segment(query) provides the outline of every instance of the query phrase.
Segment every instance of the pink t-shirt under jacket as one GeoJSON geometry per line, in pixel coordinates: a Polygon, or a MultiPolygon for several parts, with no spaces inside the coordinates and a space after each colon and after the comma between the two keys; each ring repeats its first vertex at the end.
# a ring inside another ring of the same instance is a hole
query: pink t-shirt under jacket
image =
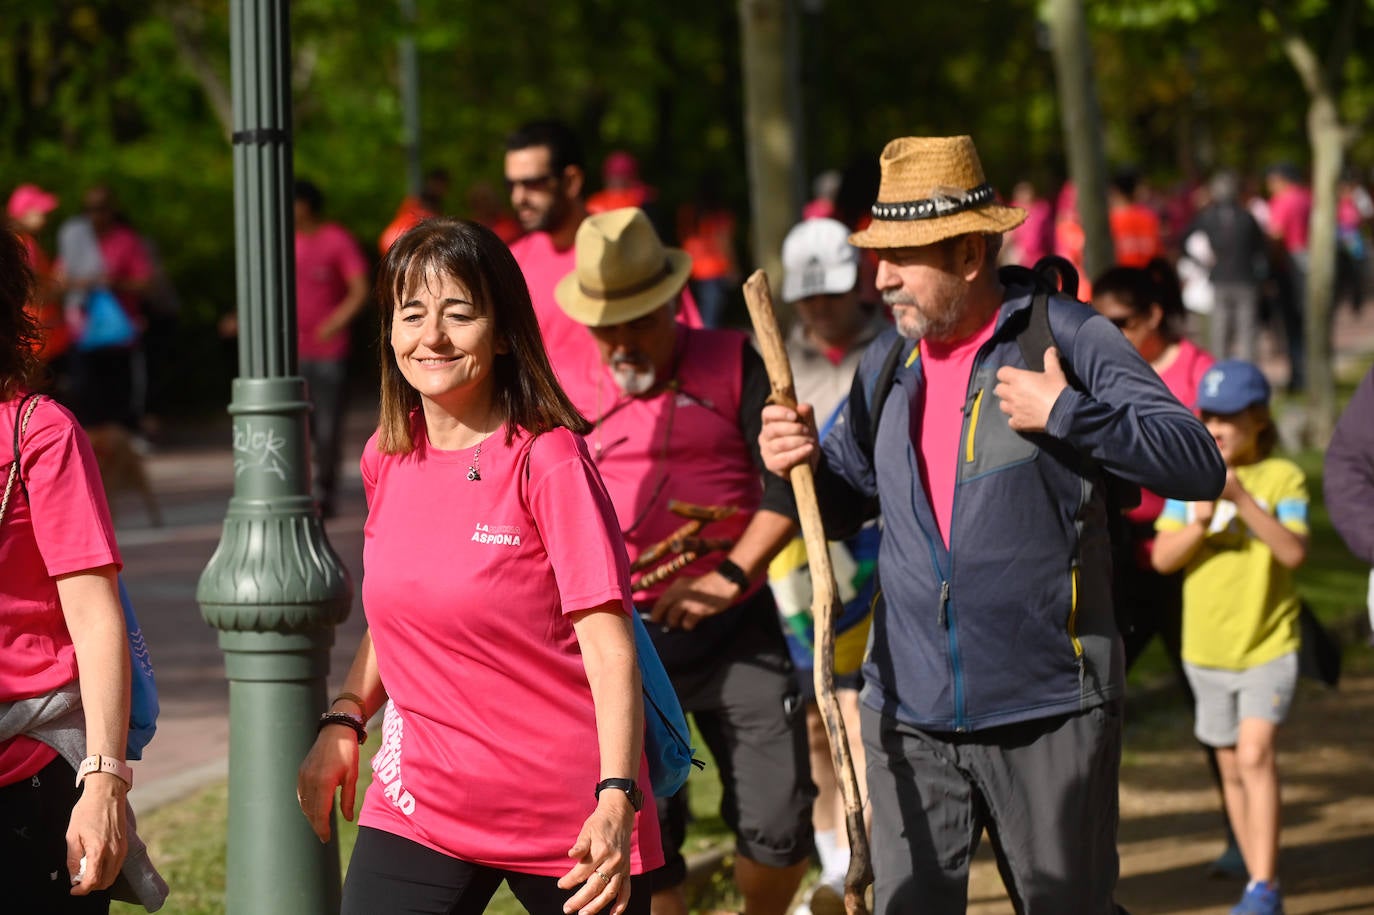
{"type": "MultiPolygon", "coordinates": [[[[525,873],[561,877],[573,864],[566,854],[597,803],[592,792],[601,772],[593,698],[570,614],[611,603],[631,613],[628,564],[613,508],[581,438],[561,428],[532,439],[521,431],[508,446],[504,428],[484,441],[478,461],[479,481],[467,479],[475,450],[445,451],[431,447],[419,422],[416,448],[408,455],[382,455],[373,436],[360,462],[370,511],[365,525],[363,602],[381,676],[390,701],[360,821],[469,862],[525,873]]],[[[631,871],[649,871],[663,863],[655,806],[649,802],[637,816],[631,871]]],[[[642,757],[637,780],[647,797],[652,795],[646,762],[642,757]]]]}

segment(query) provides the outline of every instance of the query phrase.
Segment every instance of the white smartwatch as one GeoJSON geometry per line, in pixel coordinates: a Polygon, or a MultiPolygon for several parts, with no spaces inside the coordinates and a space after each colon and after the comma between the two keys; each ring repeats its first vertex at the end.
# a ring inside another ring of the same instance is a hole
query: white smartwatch
{"type": "Polygon", "coordinates": [[[115,757],[99,755],[99,754],[86,757],[77,768],[76,783],[79,787],[87,776],[96,773],[105,773],[110,774],[123,781],[131,789],[133,785],[133,769],[123,761],[115,757]]]}

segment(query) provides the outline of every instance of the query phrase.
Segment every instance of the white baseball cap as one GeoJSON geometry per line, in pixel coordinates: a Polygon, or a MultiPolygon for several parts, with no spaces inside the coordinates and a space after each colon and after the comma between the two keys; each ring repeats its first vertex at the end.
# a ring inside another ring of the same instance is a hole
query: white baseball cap
{"type": "Polygon", "coordinates": [[[782,249],[784,279],[782,292],[784,301],[790,303],[815,295],[840,294],[848,292],[854,288],[857,280],[860,251],[848,242],[850,231],[842,222],[826,218],[807,219],[793,227],[785,238],[782,249]]]}

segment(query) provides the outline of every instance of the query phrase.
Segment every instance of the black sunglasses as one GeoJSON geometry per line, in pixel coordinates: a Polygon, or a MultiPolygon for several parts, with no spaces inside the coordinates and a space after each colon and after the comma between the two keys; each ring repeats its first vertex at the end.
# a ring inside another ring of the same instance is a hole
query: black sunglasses
{"type": "Polygon", "coordinates": [[[524,190],[529,191],[540,190],[549,186],[550,182],[554,181],[556,176],[550,173],[530,178],[505,179],[505,183],[508,193],[518,186],[524,190]]]}

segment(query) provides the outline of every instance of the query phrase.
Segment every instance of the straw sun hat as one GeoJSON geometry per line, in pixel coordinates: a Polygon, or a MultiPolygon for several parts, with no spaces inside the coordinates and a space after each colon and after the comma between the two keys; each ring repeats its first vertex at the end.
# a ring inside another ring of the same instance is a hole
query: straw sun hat
{"type": "Polygon", "coordinates": [[[684,287],[691,270],[691,257],[683,250],[665,247],[644,212],[637,208],[622,208],[589,216],[580,225],[575,238],[575,269],[558,283],[554,291],[556,301],[567,315],[582,324],[594,327],[618,325],[648,314],[664,304],[684,287]]]}
{"type": "Polygon", "coordinates": [[[1019,226],[1028,215],[1023,209],[996,204],[994,188],[987,184],[975,146],[969,136],[952,137],[904,137],[889,142],[880,157],[881,179],[877,202],[872,206],[873,221],[867,228],[849,237],[852,244],[865,248],[891,248],[924,246],[967,233],[999,234],[1019,226]]]}

